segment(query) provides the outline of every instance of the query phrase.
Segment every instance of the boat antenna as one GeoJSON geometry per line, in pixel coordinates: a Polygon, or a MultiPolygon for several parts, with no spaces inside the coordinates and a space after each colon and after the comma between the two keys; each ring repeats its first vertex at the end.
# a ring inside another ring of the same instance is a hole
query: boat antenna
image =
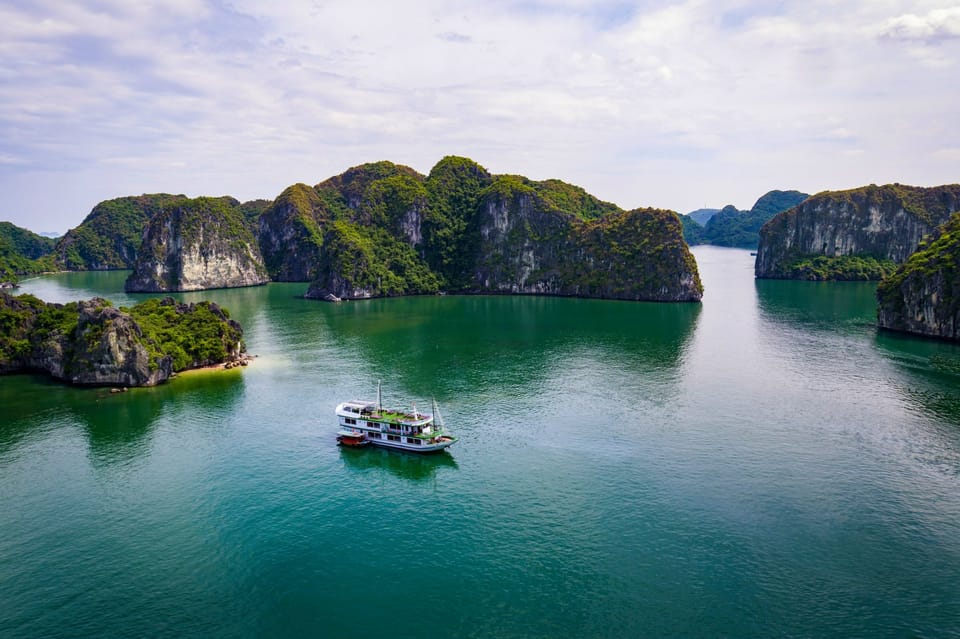
{"type": "Polygon", "coordinates": [[[377,396],[378,400],[377,405],[378,411],[382,411],[382,399],[381,382],[382,381],[378,380],[378,394],[377,396]]]}

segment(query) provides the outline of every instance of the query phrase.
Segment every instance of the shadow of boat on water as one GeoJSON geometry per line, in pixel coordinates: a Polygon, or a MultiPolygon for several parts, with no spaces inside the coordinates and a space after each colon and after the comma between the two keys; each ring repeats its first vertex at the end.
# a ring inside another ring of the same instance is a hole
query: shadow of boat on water
{"type": "Polygon", "coordinates": [[[405,452],[370,446],[361,448],[341,447],[341,458],[346,466],[354,471],[367,472],[377,470],[384,470],[400,478],[415,481],[424,481],[435,477],[440,469],[456,470],[458,466],[454,458],[446,451],[428,454],[405,452]]]}

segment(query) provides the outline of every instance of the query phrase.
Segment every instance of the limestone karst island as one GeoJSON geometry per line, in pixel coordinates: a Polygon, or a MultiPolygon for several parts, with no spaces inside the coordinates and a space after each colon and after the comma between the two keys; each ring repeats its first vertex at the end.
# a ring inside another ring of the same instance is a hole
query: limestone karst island
{"type": "MultiPolygon", "coordinates": [[[[305,282],[304,297],[330,301],[444,293],[524,294],[670,302],[700,301],[703,289],[690,244],[756,248],[755,277],[810,280],[879,280],[879,327],[957,341],[960,321],[955,265],[960,187],[871,186],[810,196],[797,191],[770,191],[750,209],[703,209],[681,217],[671,211],[647,208],[624,210],[560,180],[534,181],[521,176],[492,174],[468,158],[447,156],[426,174],[386,161],[360,165],[312,186],[294,183],[272,201],[159,194],[117,198],[98,204],[79,226],[55,241],[5,222],[0,225],[0,273],[9,286],[21,277],[41,272],[128,269],[127,292],[169,292],[252,286],[274,281],[305,282]]],[[[177,371],[243,358],[242,328],[216,305],[150,301],[125,310],[98,299],[60,306],[4,294],[1,299],[0,372],[38,370],[74,384],[139,386],[161,383],[177,371]]]]}

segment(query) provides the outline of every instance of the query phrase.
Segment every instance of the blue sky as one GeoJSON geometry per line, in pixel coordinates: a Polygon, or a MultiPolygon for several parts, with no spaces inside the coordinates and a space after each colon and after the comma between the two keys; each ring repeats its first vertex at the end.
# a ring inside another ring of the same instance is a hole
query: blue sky
{"type": "Polygon", "coordinates": [[[704,206],[749,206],[771,188],[817,191],[895,182],[929,186],[960,181],[960,2],[878,0],[838,2],[745,1],[627,2],[620,0],[424,0],[411,4],[371,0],[292,2],[169,0],[163,2],[14,0],[0,3],[0,218],[37,231],[63,231],[77,225],[98,201],[123,195],[160,192],[270,199],[294,182],[316,183],[359,163],[387,159],[426,172],[445,154],[468,155],[495,173],[518,173],[537,179],[560,178],[626,208],[656,206],[684,212],[704,206]]]}

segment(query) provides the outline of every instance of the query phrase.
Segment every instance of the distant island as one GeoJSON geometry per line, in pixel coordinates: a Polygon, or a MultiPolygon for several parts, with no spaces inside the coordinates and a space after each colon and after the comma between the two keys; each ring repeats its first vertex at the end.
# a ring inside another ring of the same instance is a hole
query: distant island
{"type": "Polygon", "coordinates": [[[114,308],[108,301],[101,298],[63,304],[46,303],[31,295],[13,296],[0,291],[0,374],[24,372],[43,372],[59,380],[75,385],[133,387],[154,385],[164,382],[177,372],[220,364],[246,363],[242,327],[225,310],[214,303],[179,304],[171,298],[153,299],[129,308],[114,308]]]}
{"type": "Polygon", "coordinates": [[[125,287],[128,292],[197,290],[262,284],[268,281],[298,281],[309,283],[305,296],[328,301],[443,292],[533,294],[657,301],[699,301],[703,292],[696,263],[683,237],[680,220],[673,211],[647,208],[624,210],[560,180],[536,181],[517,175],[494,175],[468,158],[447,156],[425,176],[408,167],[384,161],[357,166],[313,186],[295,183],[274,199],[242,203],[230,197],[198,198],[161,194],[119,198],[98,204],[81,224],[31,259],[12,249],[19,262],[3,262],[12,276],[55,270],[133,269],[125,287]]]}
{"type": "Polygon", "coordinates": [[[708,244],[717,246],[756,249],[759,243],[759,231],[762,226],[776,215],[797,205],[809,197],[807,194],[793,190],[788,191],[772,190],[760,197],[749,211],[742,211],[729,204],[721,209],[701,209],[682,216],[684,238],[689,245],[708,244]]]}

